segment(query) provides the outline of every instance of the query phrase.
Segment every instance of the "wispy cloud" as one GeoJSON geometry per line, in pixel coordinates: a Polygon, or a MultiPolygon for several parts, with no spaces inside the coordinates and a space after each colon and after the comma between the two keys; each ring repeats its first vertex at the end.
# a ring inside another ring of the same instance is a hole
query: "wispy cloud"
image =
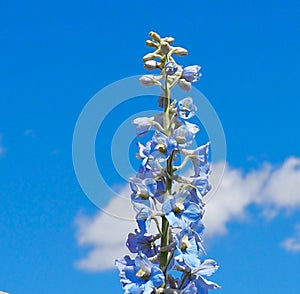
{"type": "Polygon", "coordinates": [[[294,236],[289,238],[288,238],[281,243],[282,244],[280,245],[288,251],[296,252],[300,252],[300,223],[295,226],[295,231],[296,231],[294,236]]]}
{"type": "MultiPolygon", "coordinates": [[[[258,169],[245,174],[241,170],[232,168],[228,166],[225,171],[221,185],[215,195],[208,202],[206,206],[206,212],[203,220],[207,228],[206,235],[210,237],[227,233],[227,223],[234,221],[242,221],[247,215],[247,208],[250,204],[254,204],[262,208],[263,213],[267,217],[275,217],[279,211],[283,209],[291,211],[300,208],[300,159],[292,157],[284,162],[281,166],[274,166],[267,164],[258,169]]],[[[128,232],[135,228],[135,222],[122,220],[115,216],[121,216],[128,219],[134,219],[134,214],[129,199],[130,191],[128,186],[119,192],[123,197],[114,197],[105,209],[113,215],[109,215],[101,211],[93,217],[89,217],[82,215],[77,216],[76,223],[78,228],[77,235],[78,244],[81,246],[91,246],[92,248],[86,257],[82,258],[76,265],[83,269],[92,271],[109,269],[113,267],[113,261],[116,257],[128,253],[124,245],[128,232]]],[[[286,239],[282,245],[285,249],[296,251],[300,251],[300,224],[297,237],[286,239]]],[[[214,167],[214,172],[219,173],[218,169],[222,169],[222,164],[214,167]]]]}
{"type": "Polygon", "coordinates": [[[4,156],[7,150],[3,144],[2,142],[3,140],[3,136],[0,132],[0,158],[4,156]]]}
{"type": "Polygon", "coordinates": [[[32,129],[27,129],[23,132],[23,136],[31,138],[35,138],[36,136],[35,131],[32,129]]]}

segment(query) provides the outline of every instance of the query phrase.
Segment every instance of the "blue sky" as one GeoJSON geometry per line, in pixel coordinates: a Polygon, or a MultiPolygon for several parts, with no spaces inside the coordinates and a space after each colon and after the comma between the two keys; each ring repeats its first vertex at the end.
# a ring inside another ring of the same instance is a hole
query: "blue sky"
{"type": "MultiPolygon", "coordinates": [[[[25,1],[11,1],[0,2],[0,248],[0,290],[12,293],[122,293],[116,270],[101,269],[101,263],[106,265],[107,249],[113,243],[116,258],[121,254],[117,252],[119,239],[113,240],[110,233],[116,228],[124,228],[125,235],[128,223],[123,226],[106,216],[86,197],[77,180],[72,164],[72,138],[76,122],[84,106],[99,90],[120,79],[144,73],[141,57],[149,51],[144,43],[150,30],[175,37],[177,45],[186,47],[190,54],[179,61],[186,65],[200,63],[203,77],[196,87],[203,92],[218,113],[226,136],[228,169],[224,176],[224,183],[207,207],[207,253],[222,265],[213,279],[222,285],[221,293],[299,293],[297,283],[300,260],[300,204],[299,183],[300,141],[298,131],[300,121],[299,78],[299,21],[300,5],[298,1],[202,1],[170,3],[133,1],[114,1],[104,4],[99,1],[25,1]]],[[[97,137],[97,161],[110,184],[124,193],[127,189],[103,151],[110,146],[109,136],[116,130],[118,124],[145,106],[137,104],[116,108],[112,114],[111,123],[104,124],[97,137]]],[[[118,209],[118,204],[112,201],[110,209],[118,209]]]]}

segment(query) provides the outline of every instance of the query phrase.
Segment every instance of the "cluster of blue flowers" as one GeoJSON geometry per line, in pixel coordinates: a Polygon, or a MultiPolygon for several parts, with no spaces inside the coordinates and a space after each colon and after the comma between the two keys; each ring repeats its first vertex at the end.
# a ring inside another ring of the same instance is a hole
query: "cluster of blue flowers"
{"type": "Polygon", "coordinates": [[[194,149],[187,149],[194,141],[195,136],[200,127],[187,121],[194,116],[197,109],[192,98],[188,97],[180,101],[171,100],[171,90],[176,84],[185,91],[190,90],[193,83],[200,79],[200,66],[196,65],[184,67],[177,64],[172,55],[183,56],[188,54],[187,49],[171,46],[175,39],[171,37],[161,38],[156,32],[150,32],[151,40],[145,41],[148,46],[153,47],[155,51],[144,56],[143,60],[146,69],[151,70],[160,69],[160,75],[145,75],[140,78],[141,84],[145,86],[157,85],[162,89],[162,93],[158,100],[158,105],[164,109],[162,113],[152,117],[142,117],[134,120],[137,136],[141,137],[153,130],[153,138],[144,144],[138,142],[138,152],[137,156],[141,161],[140,167],[136,177],[130,179],[132,205],[136,212],[136,220],[138,228],[134,232],[129,234],[126,244],[130,252],[137,255],[134,259],[129,256],[117,259],[115,263],[119,270],[121,282],[125,293],[137,294],[142,293],[183,293],[187,294],[198,293],[207,293],[209,289],[219,289],[219,285],[206,279],[218,269],[218,265],[213,259],[203,259],[206,254],[202,244],[202,235],[204,228],[202,221],[205,206],[203,198],[211,188],[208,179],[210,168],[208,160],[209,143],[194,149]],[[178,173],[189,162],[193,163],[194,175],[186,178],[178,173]],[[152,233],[151,225],[155,225],[156,232],[152,233]]]}

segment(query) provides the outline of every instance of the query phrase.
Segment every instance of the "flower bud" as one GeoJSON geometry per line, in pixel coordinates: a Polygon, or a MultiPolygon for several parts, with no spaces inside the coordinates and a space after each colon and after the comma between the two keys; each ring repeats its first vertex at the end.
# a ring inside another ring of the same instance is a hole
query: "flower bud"
{"type": "Polygon", "coordinates": [[[143,58],[143,61],[146,62],[146,61],[155,59],[156,55],[155,57],[155,54],[151,53],[146,54],[143,58]]]}
{"type": "Polygon", "coordinates": [[[184,56],[188,54],[188,52],[185,48],[179,47],[175,47],[173,51],[174,54],[178,56],[184,56]]]}
{"type": "Polygon", "coordinates": [[[170,43],[164,42],[161,44],[161,52],[164,54],[170,53],[169,52],[171,48],[172,47],[168,44],[170,43]]]}
{"type": "Polygon", "coordinates": [[[154,60],[149,60],[144,63],[144,67],[149,70],[153,70],[157,68],[157,62],[154,60]]]}
{"type": "Polygon", "coordinates": [[[191,90],[191,83],[187,81],[184,79],[179,79],[178,84],[180,88],[184,91],[186,91],[186,92],[191,90]]]}
{"type": "Polygon", "coordinates": [[[155,77],[152,75],[144,75],[139,78],[139,82],[144,86],[149,86],[153,85],[155,81],[155,77]]]}
{"type": "Polygon", "coordinates": [[[161,40],[161,39],[160,35],[155,32],[151,31],[149,34],[150,37],[155,41],[160,42],[161,40]]]}
{"type": "Polygon", "coordinates": [[[182,77],[188,82],[195,82],[199,80],[202,74],[200,73],[199,72],[201,68],[202,67],[198,65],[194,65],[192,66],[188,66],[183,69],[182,77]]]}
{"type": "Polygon", "coordinates": [[[164,41],[168,42],[169,44],[173,43],[175,39],[172,37],[168,37],[164,38],[164,41]]]}
{"type": "Polygon", "coordinates": [[[175,62],[171,61],[169,62],[167,62],[165,66],[165,71],[167,75],[172,75],[176,73],[177,69],[177,64],[175,62]]]}
{"type": "Polygon", "coordinates": [[[150,47],[157,48],[158,48],[159,45],[156,43],[150,40],[146,40],[146,45],[150,47]]]}

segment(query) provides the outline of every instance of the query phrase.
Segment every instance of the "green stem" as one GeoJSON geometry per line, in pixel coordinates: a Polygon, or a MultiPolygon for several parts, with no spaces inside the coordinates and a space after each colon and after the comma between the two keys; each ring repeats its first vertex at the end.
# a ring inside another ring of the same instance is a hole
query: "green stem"
{"type": "MultiPolygon", "coordinates": [[[[166,135],[168,136],[170,135],[169,106],[170,108],[170,93],[168,81],[168,77],[167,74],[165,78],[164,99],[164,130],[166,135]]],[[[171,177],[173,170],[172,162],[173,160],[173,152],[168,158],[166,167],[167,171],[166,182],[166,189],[165,198],[167,198],[171,195],[172,191],[172,181],[171,177]]],[[[169,245],[169,223],[165,216],[162,216],[162,226],[161,233],[162,231],[161,240],[161,248],[169,245]]],[[[167,272],[167,268],[169,260],[168,258],[169,252],[161,252],[160,257],[160,267],[164,272],[166,278],[167,272]]]]}
{"type": "MultiPolygon", "coordinates": [[[[169,225],[168,220],[164,217],[166,216],[162,216],[162,227],[161,232],[162,230],[161,243],[161,247],[163,247],[167,246],[169,241],[168,238],[169,232],[168,234],[169,229],[169,225]]],[[[168,257],[168,253],[167,251],[165,252],[161,252],[160,257],[160,267],[164,272],[167,263],[168,257]]]]}
{"type": "Polygon", "coordinates": [[[183,289],[182,288],[186,279],[189,275],[188,273],[185,273],[184,277],[183,277],[180,286],[179,284],[179,289],[183,289]]]}
{"type": "Polygon", "coordinates": [[[164,129],[166,133],[166,135],[169,135],[169,131],[168,133],[169,127],[169,115],[170,97],[170,91],[168,81],[168,75],[166,75],[165,78],[164,98],[164,129]]]}

